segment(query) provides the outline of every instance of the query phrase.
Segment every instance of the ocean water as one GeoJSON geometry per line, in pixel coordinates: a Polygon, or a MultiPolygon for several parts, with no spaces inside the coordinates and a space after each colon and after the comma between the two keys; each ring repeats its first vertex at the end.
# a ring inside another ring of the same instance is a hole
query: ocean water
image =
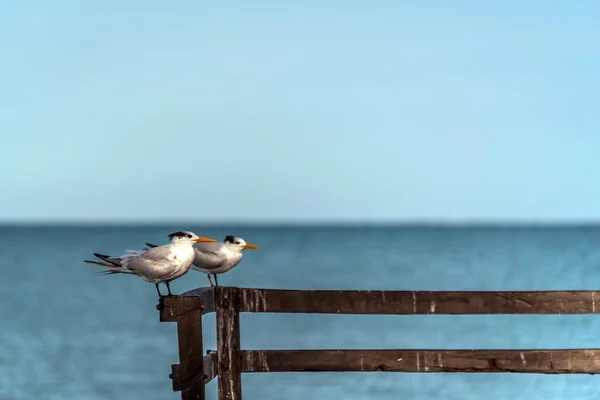
{"type": "MultiPolygon", "coordinates": [[[[0,227],[0,298],[0,399],[90,400],[123,399],[167,400],[181,397],[171,390],[170,365],[178,362],[175,324],[158,321],[157,295],[153,285],[131,276],[99,276],[100,268],[81,262],[96,252],[121,255],[125,250],[143,248],[144,242],[165,243],[170,232],[183,229],[219,239],[230,233],[262,247],[247,251],[241,264],[219,279],[222,285],[248,287],[309,289],[467,290],[600,290],[600,228],[513,228],[309,227],[293,228],[167,226],[159,227],[0,227]]],[[[374,316],[243,314],[241,322],[243,349],[407,348],[454,349],[500,348],[600,348],[600,316],[374,316]]],[[[372,399],[451,400],[498,399],[509,400],[600,399],[600,377],[584,375],[380,373],[269,373],[243,375],[243,399],[372,399]]],[[[209,284],[205,275],[193,271],[171,285],[175,294],[209,284]]],[[[205,348],[215,349],[215,314],[204,317],[205,348]]],[[[216,399],[217,380],[207,386],[208,398],[216,399]]]]}

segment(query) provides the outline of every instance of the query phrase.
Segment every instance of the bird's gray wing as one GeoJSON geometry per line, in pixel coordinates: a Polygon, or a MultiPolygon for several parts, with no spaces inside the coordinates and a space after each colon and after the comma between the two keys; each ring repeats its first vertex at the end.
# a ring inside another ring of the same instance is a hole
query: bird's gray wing
{"type": "Polygon", "coordinates": [[[195,256],[193,269],[196,266],[205,270],[210,270],[218,268],[226,261],[226,257],[222,254],[221,250],[224,245],[219,242],[200,242],[194,244],[195,256]]]}
{"type": "Polygon", "coordinates": [[[157,261],[162,261],[168,259],[172,259],[173,255],[172,250],[170,245],[164,245],[160,246],[154,247],[144,251],[130,251],[133,256],[138,256],[146,260],[157,261]]]}
{"type": "Polygon", "coordinates": [[[196,242],[198,243],[194,243],[193,247],[195,250],[200,251],[206,253],[211,253],[218,254],[221,250],[224,245],[222,242],[196,242]]]}
{"type": "Polygon", "coordinates": [[[171,246],[167,245],[160,246],[144,251],[129,251],[129,254],[121,257],[121,264],[126,268],[132,271],[136,274],[155,278],[167,276],[173,272],[173,268],[180,266],[174,264],[174,255],[171,251],[171,246]]]}

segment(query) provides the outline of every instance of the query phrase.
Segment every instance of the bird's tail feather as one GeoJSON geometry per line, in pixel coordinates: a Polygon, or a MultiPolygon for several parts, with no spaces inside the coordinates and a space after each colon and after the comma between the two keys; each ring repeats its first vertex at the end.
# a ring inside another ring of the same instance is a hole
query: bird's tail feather
{"type": "Polygon", "coordinates": [[[84,260],[85,263],[101,266],[110,269],[107,271],[103,271],[99,273],[103,275],[118,274],[122,273],[125,274],[132,274],[133,272],[124,268],[119,266],[115,266],[114,264],[89,260],[84,260]]]}
{"type": "Polygon", "coordinates": [[[104,271],[98,272],[99,275],[103,275],[120,274],[124,273],[126,272],[121,272],[113,270],[107,270],[109,271],[104,271]]]}
{"type": "Polygon", "coordinates": [[[100,262],[91,260],[84,260],[85,263],[101,266],[108,268],[112,268],[111,269],[115,267],[114,265],[107,263],[100,262]]]}
{"type": "Polygon", "coordinates": [[[157,247],[159,246],[155,245],[149,243],[145,243],[147,246],[151,248],[157,247]]]}
{"type": "Polygon", "coordinates": [[[120,263],[118,263],[116,258],[110,256],[97,253],[94,253],[94,256],[110,264],[111,264],[115,267],[121,267],[120,263]]]}

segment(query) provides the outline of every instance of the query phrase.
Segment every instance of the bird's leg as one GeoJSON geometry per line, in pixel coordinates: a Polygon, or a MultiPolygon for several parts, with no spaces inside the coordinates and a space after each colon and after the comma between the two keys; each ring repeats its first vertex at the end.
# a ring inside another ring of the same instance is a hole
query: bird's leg
{"type": "Polygon", "coordinates": [[[215,286],[219,286],[218,283],[217,274],[213,274],[215,282],[215,286]]]}
{"type": "Polygon", "coordinates": [[[168,295],[171,296],[172,296],[172,294],[170,290],[169,281],[166,281],[165,283],[167,287],[168,291],[168,295]]]}
{"type": "Polygon", "coordinates": [[[210,286],[213,287],[214,285],[212,281],[211,276],[210,274],[207,274],[208,279],[210,283],[210,286]]]}
{"type": "Polygon", "coordinates": [[[162,295],[159,289],[159,284],[155,284],[156,289],[159,297],[162,297],[162,295]]]}

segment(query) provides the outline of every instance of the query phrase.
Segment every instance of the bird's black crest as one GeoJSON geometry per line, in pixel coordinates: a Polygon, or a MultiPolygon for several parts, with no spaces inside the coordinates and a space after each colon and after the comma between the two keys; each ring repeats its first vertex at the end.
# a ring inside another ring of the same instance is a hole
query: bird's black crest
{"type": "Polygon", "coordinates": [[[224,240],[224,242],[233,243],[234,243],[235,239],[235,237],[231,235],[227,235],[224,240]]]}
{"type": "Polygon", "coordinates": [[[175,237],[186,237],[190,234],[188,233],[179,231],[169,234],[168,237],[169,239],[173,239],[175,237]]]}

